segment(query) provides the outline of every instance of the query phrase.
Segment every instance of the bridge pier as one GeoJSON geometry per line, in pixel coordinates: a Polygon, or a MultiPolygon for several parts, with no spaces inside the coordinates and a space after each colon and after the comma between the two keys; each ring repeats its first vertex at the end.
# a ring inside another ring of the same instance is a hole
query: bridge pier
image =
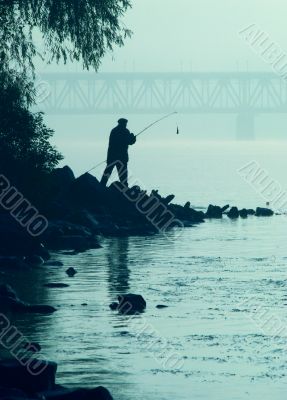
{"type": "Polygon", "coordinates": [[[255,114],[251,112],[247,111],[248,112],[240,112],[237,117],[236,124],[236,134],[237,140],[254,140],[255,138],[255,114]]]}

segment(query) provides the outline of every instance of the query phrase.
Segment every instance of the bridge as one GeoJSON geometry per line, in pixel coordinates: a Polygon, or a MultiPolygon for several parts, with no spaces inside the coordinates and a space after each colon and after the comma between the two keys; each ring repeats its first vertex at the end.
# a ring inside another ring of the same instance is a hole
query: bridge
{"type": "Polygon", "coordinates": [[[265,113],[287,113],[287,83],[274,73],[254,72],[206,73],[190,72],[188,73],[45,73],[40,75],[41,80],[47,83],[49,90],[49,94],[41,104],[41,109],[49,114],[158,114],[167,113],[175,110],[180,113],[189,114],[193,113],[200,114],[216,113],[237,115],[237,136],[242,139],[254,137],[254,115],[265,113]]]}

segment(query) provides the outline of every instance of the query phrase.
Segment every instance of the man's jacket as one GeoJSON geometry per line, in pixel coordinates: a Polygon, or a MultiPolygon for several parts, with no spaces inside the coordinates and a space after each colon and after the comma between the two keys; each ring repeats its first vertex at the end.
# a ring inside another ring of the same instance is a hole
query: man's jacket
{"type": "Polygon", "coordinates": [[[128,153],[128,149],[129,145],[133,145],[136,141],[135,135],[131,134],[128,129],[120,126],[118,126],[112,130],[110,135],[108,153],[107,162],[110,163],[117,161],[121,161],[123,163],[127,163],[129,160],[128,153]]]}

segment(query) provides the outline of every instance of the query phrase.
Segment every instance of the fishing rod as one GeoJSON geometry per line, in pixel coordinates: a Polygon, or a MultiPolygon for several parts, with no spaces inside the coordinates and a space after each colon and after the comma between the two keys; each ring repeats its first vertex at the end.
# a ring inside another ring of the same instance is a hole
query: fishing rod
{"type": "Polygon", "coordinates": [[[175,114],[177,114],[177,111],[170,113],[161,118],[154,122],[149,125],[140,132],[139,133],[135,135],[137,137],[143,133],[156,124],[169,117],[175,114]]]}
{"type": "MultiPolygon", "coordinates": [[[[144,133],[145,132],[153,126],[162,121],[166,119],[175,114],[177,114],[177,111],[170,113],[159,119],[155,121],[146,127],[141,131],[134,136],[137,137],[144,133]]],[[[91,172],[103,164],[106,163],[107,160],[105,160],[95,166],[85,173],[89,173],[91,172]]]]}

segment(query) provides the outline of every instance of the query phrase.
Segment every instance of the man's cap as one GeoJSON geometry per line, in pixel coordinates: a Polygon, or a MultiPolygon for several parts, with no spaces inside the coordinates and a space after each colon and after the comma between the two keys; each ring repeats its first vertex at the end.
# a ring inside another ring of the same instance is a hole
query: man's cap
{"type": "Polygon", "coordinates": [[[124,118],[120,118],[118,121],[119,124],[124,123],[128,123],[128,120],[124,118]]]}

